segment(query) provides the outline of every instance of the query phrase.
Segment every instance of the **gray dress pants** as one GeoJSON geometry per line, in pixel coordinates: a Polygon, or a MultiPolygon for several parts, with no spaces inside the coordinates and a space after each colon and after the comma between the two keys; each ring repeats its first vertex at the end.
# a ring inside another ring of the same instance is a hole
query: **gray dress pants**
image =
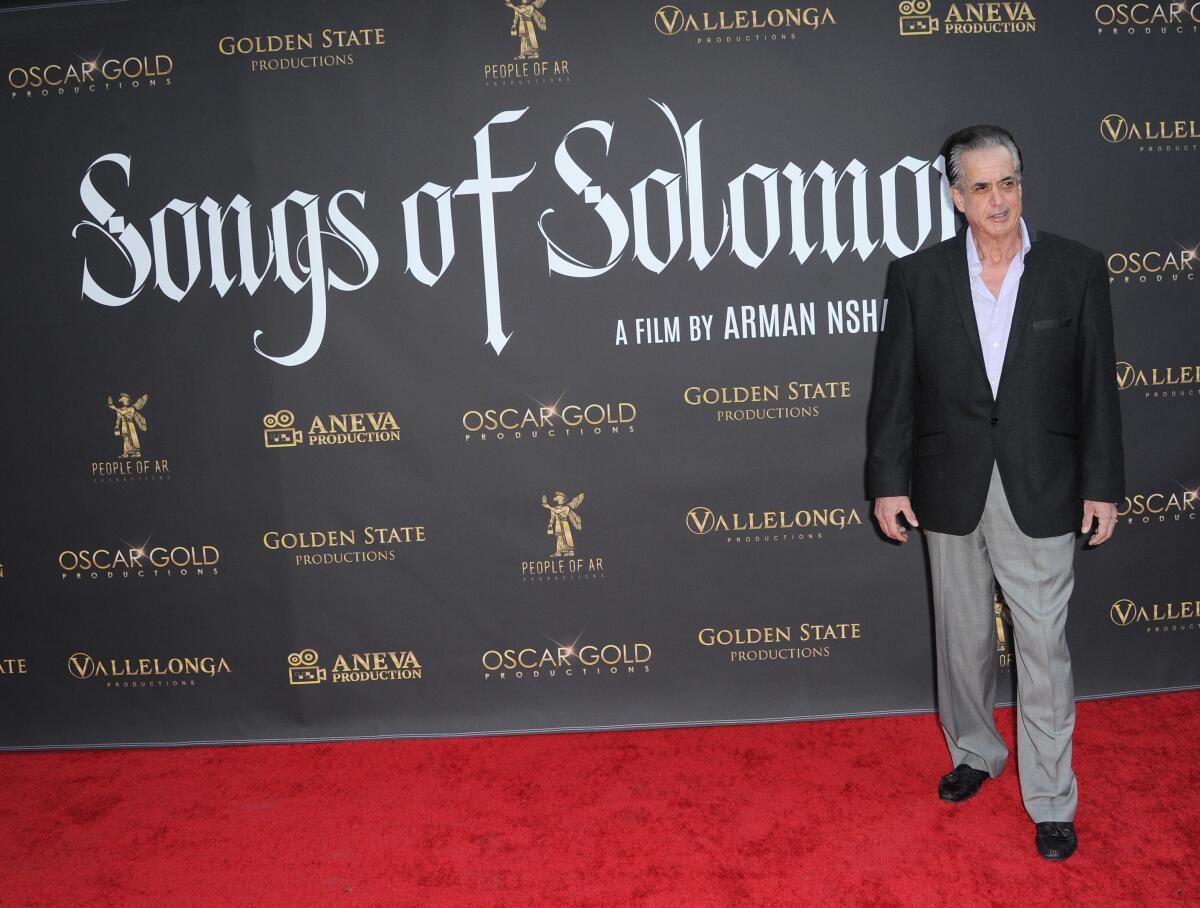
{"type": "Polygon", "coordinates": [[[994,466],[985,508],[978,527],[965,537],[926,531],[934,602],[939,716],[954,765],[965,764],[997,777],[1003,769],[1009,753],[993,722],[997,642],[993,604],[994,582],[999,584],[1013,616],[1017,678],[1017,743],[1019,778],[1025,807],[1034,822],[1074,820],[1077,803],[1077,784],[1072,768],[1072,739],[1075,715],[1072,671],[1065,633],[1069,597],[1073,587],[1074,533],[1039,539],[1024,535],[1016,524],[1006,498],[998,469],[994,466]]]}

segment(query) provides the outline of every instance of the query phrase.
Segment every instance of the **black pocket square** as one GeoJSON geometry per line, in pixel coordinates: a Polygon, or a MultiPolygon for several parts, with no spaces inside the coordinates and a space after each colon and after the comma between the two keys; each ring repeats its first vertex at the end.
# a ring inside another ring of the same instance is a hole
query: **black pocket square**
{"type": "Polygon", "coordinates": [[[1072,321],[1072,317],[1066,317],[1062,318],[1055,318],[1051,319],[1035,320],[1032,326],[1034,330],[1042,330],[1060,327],[1065,327],[1070,325],[1072,321]]]}

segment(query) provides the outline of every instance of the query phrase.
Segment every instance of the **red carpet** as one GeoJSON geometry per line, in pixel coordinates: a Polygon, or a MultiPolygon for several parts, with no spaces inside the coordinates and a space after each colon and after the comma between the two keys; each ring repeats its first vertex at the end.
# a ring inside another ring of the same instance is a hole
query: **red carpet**
{"type": "MultiPolygon", "coordinates": [[[[935,799],[936,778],[949,767],[936,722],[931,716],[747,727],[456,740],[0,755],[4,782],[0,799],[1,903],[16,906],[235,906],[411,905],[420,906],[731,905],[1200,905],[1200,692],[1080,704],[1075,754],[1081,793],[1079,853],[1064,865],[1049,864],[1034,854],[1033,827],[1021,808],[1014,763],[972,801],[953,807],[935,799]]],[[[1011,745],[1013,714],[1001,710],[998,721],[1011,745]]]]}

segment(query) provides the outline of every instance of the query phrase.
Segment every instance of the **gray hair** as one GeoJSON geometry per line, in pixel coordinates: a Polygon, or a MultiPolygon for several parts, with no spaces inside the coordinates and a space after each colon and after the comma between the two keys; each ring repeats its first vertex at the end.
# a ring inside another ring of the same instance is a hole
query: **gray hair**
{"type": "Polygon", "coordinates": [[[1011,156],[1017,181],[1021,181],[1023,170],[1021,153],[1010,132],[999,126],[981,124],[965,128],[955,133],[946,141],[943,153],[947,168],[947,180],[960,191],[965,191],[964,177],[962,167],[962,156],[964,152],[981,150],[994,147],[1002,147],[1008,150],[1011,156]]]}

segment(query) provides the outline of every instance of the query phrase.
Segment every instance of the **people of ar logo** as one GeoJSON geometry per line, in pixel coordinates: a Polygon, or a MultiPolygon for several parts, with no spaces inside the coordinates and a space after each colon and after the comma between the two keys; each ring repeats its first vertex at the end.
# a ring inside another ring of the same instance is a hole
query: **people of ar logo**
{"type": "Polygon", "coordinates": [[[149,401],[149,394],[143,394],[135,400],[128,392],[118,394],[115,402],[112,396],[107,397],[107,408],[115,415],[115,421],[112,425],[112,436],[118,439],[119,450],[114,444],[112,458],[91,462],[91,474],[93,482],[104,483],[171,479],[170,462],[165,458],[148,458],[142,452],[142,436],[150,431],[144,411],[149,401]]]}
{"type": "Polygon", "coordinates": [[[546,535],[553,538],[554,549],[552,555],[521,561],[521,575],[524,582],[533,582],[591,580],[604,579],[606,569],[604,557],[592,553],[585,557],[576,554],[576,534],[583,530],[583,522],[578,510],[584,502],[585,494],[581,492],[568,500],[566,493],[557,490],[552,497],[542,494],[541,503],[547,514],[546,535]]]}
{"type": "Polygon", "coordinates": [[[511,62],[494,62],[483,65],[483,75],[486,85],[499,85],[569,83],[571,76],[569,59],[547,59],[543,57],[542,40],[539,33],[546,33],[548,29],[548,19],[542,9],[548,0],[506,0],[504,5],[513,12],[508,37],[516,40],[516,53],[511,62]]]}

